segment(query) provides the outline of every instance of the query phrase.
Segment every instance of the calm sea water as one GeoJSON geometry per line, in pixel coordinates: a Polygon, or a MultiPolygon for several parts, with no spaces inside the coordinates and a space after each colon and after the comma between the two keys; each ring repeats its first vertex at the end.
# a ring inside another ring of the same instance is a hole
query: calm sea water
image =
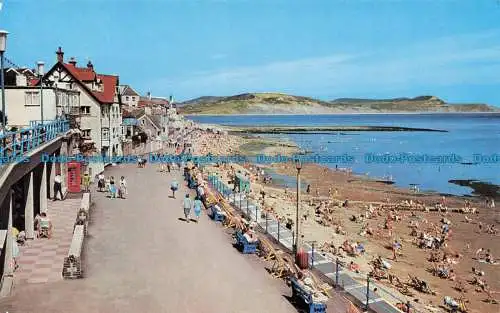
{"type": "Polygon", "coordinates": [[[448,132],[336,132],[322,134],[264,135],[270,137],[284,137],[297,143],[301,148],[323,155],[340,155],[345,153],[354,157],[354,163],[350,165],[329,164],[330,167],[351,167],[355,173],[378,178],[392,177],[396,185],[407,188],[412,184],[418,184],[421,190],[463,195],[471,194],[472,189],[454,184],[448,180],[475,180],[500,186],[500,159],[495,163],[485,163],[468,165],[459,163],[449,164],[368,163],[365,158],[367,153],[397,155],[401,153],[424,154],[436,156],[454,154],[462,157],[465,162],[474,162],[473,154],[492,155],[500,155],[500,114],[350,114],[348,115],[282,115],[260,116],[189,116],[190,119],[203,123],[238,126],[247,125],[332,126],[338,125],[361,126],[395,126],[440,129],[448,132]]]}

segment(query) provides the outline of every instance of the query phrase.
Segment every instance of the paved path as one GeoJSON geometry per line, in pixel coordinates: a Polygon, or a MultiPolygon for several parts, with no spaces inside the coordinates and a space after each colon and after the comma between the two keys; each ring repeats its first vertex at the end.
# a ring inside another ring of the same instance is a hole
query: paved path
{"type": "Polygon", "coordinates": [[[53,235],[51,239],[44,238],[27,241],[25,245],[20,247],[20,253],[18,261],[19,267],[15,274],[15,286],[21,287],[26,284],[54,282],[62,280],[62,272],[64,259],[68,254],[73,232],[73,227],[81,201],[81,197],[76,199],[67,199],[63,201],[48,201],[48,215],[51,219],[53,226],[53,235]]]}
{"type": "Polygon", "coordinates": [[[182,214],[179,199],[168,198],[170,177],[156,172],[156,166],[139,169],[134,166],[119,166],[108,171],[106,175],[126,176],[129,184],[129,199],[106,199],[102,193],[92,195],[96,205],[93,211],[86,252],[87,267],[85,279],[38,284],[28,284],[16,287],[14,296],[0,302],[0,312],[70,312],[74,313],[103,312],[169,312],[224,313],[239,312],[297,312],[283,296],[291,293],[280,280],[273,280],[266,272],[263,265],[255,257],[242,255],[231,246],[228,236],[221,228],[203,215],[200,224],[182,222],[178,219],[182,214]]]}

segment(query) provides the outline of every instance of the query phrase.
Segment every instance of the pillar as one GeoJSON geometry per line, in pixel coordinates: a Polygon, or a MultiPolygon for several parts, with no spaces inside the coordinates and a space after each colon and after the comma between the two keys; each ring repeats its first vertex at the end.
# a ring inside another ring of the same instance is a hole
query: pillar
{"type": "MultiPolygon", "coordinates": [[[[66,162],[61,162],[60,165],[60,172],[62,183],[62,192],[64,196],[66,196],[67,190],[67,170],[68,170],[66,162]]],[[[68,150],[68,143],[64,140],[61,145],[60,152],[60,156],[65,156],[69,155],[68,150]]]]}
{"type": "Polygon", "coordinates": [[[33,172],[31,172],[24,178],[29,180],[28,184],[28,188],[26,200],[25,211],[25,230],[27,239],[35,239],[34,218],[34,181],[33,172]]]}
{"type": "Polygon", "coordinates": [[[5,252],[4,267],[4,272],[3,277],[12,277],[14,272],[13,251],[13,240],[14,240],[12,232],[12,218],[13,202],[12,191],[8,195],[9,198],[10,196],[9,215],[7,233],[5,246],[6,246],[5,252]]]}
{"type": "MultiPolygon", "coordinates": [[[[47,187],[49,191],[48,196],[53,199],[55,196],[54,188],[53,187],[53,183],[55,179],[55,170],[56,172],[55,162],[53,162],[49,163],[50,166],[49,179],[47,187]]],[[[53,157],[57,157],[58,156],[54,153],[53,157]]]]}
{"type": "Polygon", "coordinates": [[[47,212],[48,207],[47,190],[47,163],[43,163],[43,169],[41,182],[40,187],[40,212],[47,212]]]}

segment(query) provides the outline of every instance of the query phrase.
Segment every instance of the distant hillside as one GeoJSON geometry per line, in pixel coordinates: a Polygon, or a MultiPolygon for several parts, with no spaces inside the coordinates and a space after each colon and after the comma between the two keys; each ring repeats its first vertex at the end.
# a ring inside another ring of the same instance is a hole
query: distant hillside
{"type": "Polygon", "coordinates": [[[275,93],[247,93],[228,97],[220,97],[206,96],[183,102],[178,104],[179,111],[184,114],[316,114],[339,113],[366,113],[431,112],[489,112],[500,111],[485,104],[449,104],[434,96],[421,96],[413,98],[370,99],[341,98],[330,101],[324,101],[306,97],[275,93]]]}

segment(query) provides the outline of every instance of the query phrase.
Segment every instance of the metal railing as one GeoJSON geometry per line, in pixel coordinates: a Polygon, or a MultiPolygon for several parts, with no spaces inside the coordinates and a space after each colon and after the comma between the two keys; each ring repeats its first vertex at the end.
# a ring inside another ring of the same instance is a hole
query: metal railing
{"type": "MultiPolygon", "coordinates": [[[[354,298],[364,306],[364,309],[368,309],[371,305],[376,306],[376,303],[383,304],[383,312],[396,313],[401,311],[393,306],[397,303],[408,303],[408,299],[403,299],[401,295],[384,287],[369,275],[362,273],[357,273],[348,269],[338,258],[334,259],[317,252],[317,245],[315,248],[315,243],[306,243],[301,246],[309,256],[309,266],[318,270],[333,281],[333,285],[339,290],[344,292],[350,299],[354,298]]],[[[256,222],[265,233],[273,237],[279,244],[292,251],[295,240],[295,234],[293,230],[286,228],[277,216],[269,214],[261,209],[260,205],[249,199],[246,194],[234,192],[232,188],[220,179],[213,173],[208,173],[208,183],[211,188],[225,198],[251,222],[256,222]]],[[[419,313],[412,305],[412,312],[419,313]]]]}
{"type": "Polygon", "coordinates": [[[54,120],[52,121],[46,121],[42,124],[35,121],[31,123],[31,127],[18,130],[14,132],[7,132],[0,135],[0,155],[3,159],[5,164],[5,158],[14,159],[12,158],[21,157],[29,153],[34,149],[47,142],[48,142],[65,133],[69,130],[69,121],[65,120],[54,120]]]}

